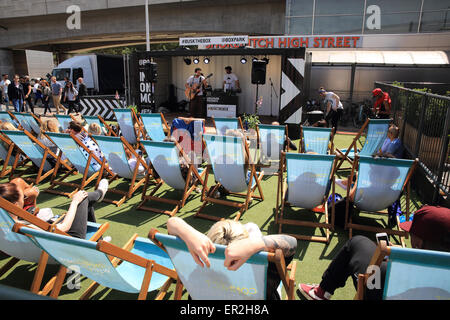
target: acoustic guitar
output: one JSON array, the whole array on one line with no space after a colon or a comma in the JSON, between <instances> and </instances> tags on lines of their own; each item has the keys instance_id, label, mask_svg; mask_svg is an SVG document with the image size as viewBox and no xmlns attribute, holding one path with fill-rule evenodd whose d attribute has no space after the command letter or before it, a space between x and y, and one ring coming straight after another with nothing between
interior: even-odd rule
<instances>
[{"instance_id":1,"label":"acoustic guitar","mask_svg":"<svg viewBox=\"0 0 450 320\"><path fill-rule=\"evenodd\" d=\"M187 99L192 100L195 98L200 91L200 86L203 84L201 83L194 83L193 85L185 90L185 94ZM212 77L214 75L211 73L204 79L206 80Z\"/></svg>"}]
</instances>

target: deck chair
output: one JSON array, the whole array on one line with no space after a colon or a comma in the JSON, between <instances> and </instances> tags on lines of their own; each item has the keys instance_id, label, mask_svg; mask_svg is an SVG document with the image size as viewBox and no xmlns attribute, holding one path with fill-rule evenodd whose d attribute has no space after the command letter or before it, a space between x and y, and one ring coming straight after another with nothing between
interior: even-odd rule
<instances>
[{"instance_id":1,"label":"deck chair","mask_svg":"<svg viewBox=\"0 0 450 320\"><path fill-rule=\"evenodd\" d=\"M176 287L174 299L180 300L184 286L193 300L266 300L267 276L268 262L275 263L287 295L287 299L294 300L296 263L294 260L290 266L286 266L283 254L279 248L275 253L263 252L259 252L251 257L236 271L231 271L224 267L225 253L226 246L215 244L216 249L214 253L209 254L208 258L211 264L209 268L198 266L192 257L185 243L179 238L174 236L161 234L156 229L152 229L149 234L149 238L168 253L172 262L175 267L179 280Z\"/></svg>"},{"instance_id":2,"label":"deck chair","mask_svg":"<svg viewBox=\"0 0 450 320\"><path fill-rule=\"evenodd\" d=\"M389 126L392 120L374 119L367 119L363 126L353 140L350 146L346 149L336 149L336 154L338 154L341 158L340 162L338 163L337 170L343 169L341 167L344 162L345 161L349 162L352 166L356 152L361 156L371 156L378 151L379 151L387 137ZM357 144L363 133L367 127L367 133L366 138L361 150L358 149Z\"/></svg>"},{"instance_id":3,"label":"deck chair","mask_svg":"<svg viewBox=\"0 0 450 320\"><path fill-rule=\"evenodd\" d=\"M117 136L110 126L107 124L101 116L83 116L83 117L89 126L90 125L94 123L100 126L100 127L102 131L102 135L111 136Z\"/></svg>"},{"instance_id":4,"label":"deck chair","mask_svg":"<svg viewBox=\"0 0 450 320\"><path fill-rule=\"evenodd\" d=\"M112 203L119 207L121 205L127 200L131 198L133 194L138 188L144 184L146 175L138 176L139 165L143 166L146 172L148 171L148 165L135 151L133 147L126 141L124 137L115 137L99 136L93 135L92 137L97 143L104 156L102 168L97 181L97 185L108 167L116 173L113 177L111 177L109 182L122 178L130 181L128 190L126 191L120 190L116 188L110 188L109 192L118 194L122 197L118 200L109 199L105 197L102 201ZM134 169L130 169L125 151L127 148L137 160L137 163Z\"/></svg>"},{"instance_id":5,"label":"deck chair","mask_svg":"<svg viewBox=\"0 0 450 320\"><path fill-rule=\"evenodd\" d=\"M281 156L281 152L286 150L288 147L287 139L288 135L288 130L287 125L283 126L277 125L265 125L259 124L257 127L257 135L259 138L259 150L260 154L258 167L265 167L265 174L268 174L268 171L278 174L280 162Z\"/></svg>"},{"instance_id":6,"label":"deck chair","mask_svg":"<svg viewBox=\"0 0 450 320\"><path fill-rule=\"evenodd\" d=\"M56 277L53 277L44 287L40 292L43 277L47 264L58 264L55 260L50 257L37 246L29 237L16 233L13 229L15 222L8 212L15 215L23 220L23 222L32 224L47 232L69 235L57 229L54 224L61 220L57 220L53 225L40 219L34 215L20 208L0 197L0 250L7 254L12 258L0 269L0 277L10 270L15 265L22 260L38 264L35 273L32 285L30 290L34 293L38 293L43 295L47 295L55 283ZM102 225L96 223L88 222L87 228L86 239L93 241L97 241L109 227L109 222Z\"/></svg>"},{"instance_id":7,"label":"deck chair","mask_svg":"<svg viewBox=\"0 0 450 320\"><path fill-rule=\"evenodd\" d=\"M55 118L58 120L60 132L65 132L69 127L69 123L74 120L73 119L70 115L55 115Z\"/></svg>"},{"instance_id":8,"label":"deck chair","mask_svg":"<svg viewBox=\"0 0 450 320\"><path fill-rule=\"evenodd\" d=\"M334 139L333 128L329 128L309 127L301 126L301 139L299 143L299 153L304 153L313 152L319 154L334 154L333 137Z\"/></svg>"},{"instance_id":9,"label":"deck chair","mask_svg":"<svg viewBox=\"0 0 450 320\"><path fill-rule=\"evenodd\" d=\"M394 247L387 246L385 241L381 241L376 250L369 265L380 266L385 256L388 256L383 295L383 300L450 300L450 253L446 252L426 250ZM367 273L358 275L358 280L357 293L355 299L364 300L364 293L368 279L372 274L369 269Z\"/></svg>"},{"instance_id":10,"label":"deck chair","mask_svg":"<svg viewBox=\"0 0 450 320\"><path fill-rule=\"evenodd\" d=\"M22 131L4 131L3 132L32 162L37 167L38 171L37 176L33 178L26 177L25 179L36 185L40 183L48 177L53 174L54 170L53 166L48 162L47 157L50 156L57 162L58 156L45 146L30 133L26 130ZM70 169L72 168L64 162L61 163L67 168ZM11 170L15 171L16 167L16 162ZM26 174L28 170L27 170L20 175Z\"/></svg>"},{"instance_id":11,"label":"deck chair","mask_svg":"<svg viewBox=\"0 0 450 320\"><path fill-rule=\"evenodd\" d=\"M243 127L242 122L240 117L238 118L218 118L212 117L213 124L216 130L216 134L219 135L225 135L226 131L226 130L230 129L235 130L239 129L243 130Z\"/></svg>"},{"instance_id":12,"label":"deck chair","mask_svg":"<svg viewBox=\"0 0 450 320\"><path fill-rule=\"evenodd\" d=\"M25 113L23 114L21 114L24 121L26 121L28 125L31 130L26 129L30 132L33 132L37 134L40 134L41 130L40 128L41 122L39 118L33 114Z\"/></svg>"},{"instance_id":13,"label":"deck chair","mask_svg":"<svg viewBox=\"0 0 450 320\"><path fill-rule=\"evenodd\" d=\"M162 113L156 113L154 114L140 114L141 119L145 129L147 139L151 139L152 141L161 142L166 138L166 132L170 132L169 127Z\"/></svg>"},{"instance_id":14,"label":"deck chair","mask_svg":"<svg viewBox=\"0 0 450 320\"><path fill-rule=\"evenodd\" d=\"M62 133L46 133L49 137L60 150L54 172L51 177L51 184L49 188L44 191L47 192L71 197L80 190L84 190L84 188L97 178L101 169L98 171L92 167L93 160L102 165L102 161L98 157L85 147L83 143L74 135ZM57 173L62 164L61 153L63 153L73 166L70 170L61 177L56 178ZM82 175L81 183L69 182L64 181L77 171ZM71 192L64 192L55 189L59 185L74 188L76 189ZM81 146L89 155L87 159L80 149ZM107 167L105 169L112 177L115 174Z\"/></svg>"},{"instance_id":15,"label":"deck chair","mask_svg":"<svg viewBox=\"0 0 450 320\"><path fill-rule=\"evenodd\" d=\"M290 234L298 239L329 243L330 237L330 230L334 230L334 200L332 200L331 217L331 222L328 215L329 208L327 202L328 195L331 187L332 189L332 199L334 199L335 187L334 180L334 176L336 161L334 155L325 155L290 153L282 153L282 162L278 179L277 199L276 210L276 221L279 225L279 233L281 233L283 225L290 225L314 228L318 228L326 234L322 236ZM284 210L287 205L310 210L318 214L323 214L325 217L325 222L315 221L307 221L299 219L284 219ZM322 205L323 211L315 210ZM283 177L283 171L286 171L286 178Z\"/></svg>"},{"instance_id":16,"label":"deck chair","mask_svg":"<svg viewBox=\"0 0 450 320\"><path fill-rule=\"evenodd\" d=\"M165 295L169 286L176 278L176 273L167 254L148 239L140 238L135 234L123 248L118 247L102 240L95 242L37 230L21 226L16 231L31 237L36 244L64 267L58 272L54 287L50 294L52 298L57 298L61 289L67 270L73 270L94 281L83 294L80 299L88 299L95 291L99 285L120 291L139 295L138 300L145 300L149 292L161 288L156 299L161 300Z\"/></svg>"},{"instance_id":17,"label":"deck chair","mask_svg":"<svg viewBox=\"0 0 450 320\"><path fill-rule=\"evenodd\" d=\"M32 132L34 131L30 124L27 116L33 117L32 116L26 113L22 113L12 112L8 111L8 112L13 120L14 119L19 125L19 128L23 130L23 129L29 131L27 132Z\"/></svg>"},{"instance_id":18,"label":"deck chair","mask_svg":"<svg viewBox=\"0 0 450 320\"><path fill-rule=\"evenodd\" d=\"M208 167L205 179L205 184L202 193L202 197L203 203L195 216L215 221L221 220L221 218L201 213L208 203L212 203L230 206L239 209L238 213L234 220L238 221L240 217L248 208L249 204L253 199L264 200L262 189L260 184L264 175L264 171L257 172L255 164L249 164L246 163L245 154L249 157L249 150L247 144L242 138L238 137L205 134L204 137L206 143L211 166L214 173L214 177L217 182L214 188L211 188L207 193L207 182L209 174ZM241 197L245 198L245 202L239 202L230 200L216 199L212 197L220 186L222 186L229 191L231 196ZM246 164L248 166L250 173L245 171ZM256 188L259 192L259 196L255 195Z\"/></svg>"},{"instance_id":19,"label":"deck chair","mask_svg":"<svg viewBox=\"0 0 450 320\"><path fill-rule=\"evenodd\" d=\"M204 181L206 170L197 169L189 160L179 144L175 142L159 142L144 140L141 142L146 151L153 169L160 176L156 180L157 184L151 192L147 195L147 190L151 174L148 172L146 178L142 196L142 200L136 209L150 211L165 214L173 217L185 204L188 198L198 185L204 186ZM159 197L155 196L156 192L165 184L176 190L183 191L182 199L178 200L170 199L166 197ZM156 201L176 206L173 210L162 210L157 208L145 206L147 201ZM186 179L183 178L180 166L179 157L179 153L189 165L188 173Z\"/></svg>"},{"instance_id":20,"label":"deck chair","mask_svg":"<svg viewBox=\"0 0 450 320\"><path fill-rule=\"evenodd\" d=\"M356 184L356 190L354 196L354 206L359 210L375 215L387 216L387 212L383 211L395 202L401 195L404 190L406 191L406 222L409 218L410 180L419 160L410 160L383 158L376 158L356 155L352 170L350 177L351 182L358 166L358 174ZM397 230L385 227L376 227L359 224L353 222L353 217L349 215L351 185L347 185L347 192L346 215L346 229L349 229L349 236L351 239L353 229L377 233L386 232L387 234L399 236L403 246L405 246L403 237L408 238L408 232L399 229L397 218Z\"/></svg>"},{"instance_id":21,"label":"deck chair","mask_svg":"<svg viewBox=\"0 0 450 320\"><path fill-rule=\"evenodd\" d=\"M8 137L3 134L3 131L0 131L0 159L3 163L1 167L0 178L2 178L9 174L13 172L13 168L15 164L16 157L19 157L20 151L19 151L14 154L14 149L18 150L15 145Z\"/></svg>"},{"instance_id":22,"label":"deck chair","mask_svg":"<svg viewBox=\"0 0 450 320\"><path fill-rule=\"evenodd\" d=\"M0 121L7 122L11 123L12 124L17 128L19 128L19 123L13 120L16 120L13 118L12 117L10 112L8 111L0 111Z\"/></svg>"},{"instance_id":23,"label":"deck chair","mask_svg":"<svg viewBox=\"0 0 450 320\"><path fill-rule=\"evenodd\" d=\"M121 133L130 144L134 145L138 144L140 136L143 136L142 128L136 114L133 109L112 109L116 117ZM139 124L138 128L137 130L134 126L135 122Z\"/></svg>"}]
</instances>

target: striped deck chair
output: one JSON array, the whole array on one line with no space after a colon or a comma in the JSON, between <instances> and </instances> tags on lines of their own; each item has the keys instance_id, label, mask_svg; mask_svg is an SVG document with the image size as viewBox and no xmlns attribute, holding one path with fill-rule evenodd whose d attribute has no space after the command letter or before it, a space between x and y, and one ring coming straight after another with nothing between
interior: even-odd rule
<instances>
[{"instance_id":1,"label":"striped deck chair","mask_svg":"<svg viewBox=\"0 0 450 320\"><path fill-rule=\"evenodd\" d=\"M141 142L150 160L152 168L160 177L156 179L157 185L148 195L146 195L150 177L150 172L147 173L141 202L138 206L137 209L150 211L165 214L173 217L185 204L192 192L199 184L204 186L204 181L206 170L197 169L189 160L179 144L175 142L158 142L143 140ZM155 196L156 192L165 184L176 190L183 192L181 200L168 199L167 197ZM144 206L147 201L156 201L176 206L172 211L164 210L152 207ZM183 177L180 166L180 154L189 165L189 167L186 179Z\"/></svg>"},{"instance_id":2,"label":"striped deck chair","mask_svg":"<svg viewBox=\"0 0 450 320\"><path fill-rule=\"evenodd\" d=\"M301 139L299 143L299 153L304 153L313 152L319 154L334 154L334 150L333 141L334 136L332 128L306 127L301 126ZM329 146L331 142L331 147Z\"/></svg>"},{"instance_id":3,"label":"striped deck chair","mask_svg":"<svg viewBox=\"0 0 450 320\"><path fill-rule=\"evenodd\" d=\"M419 160L410 160L383 158L376 158L356 155L351 174L350 181L352 181L358 166L358 172L356 184L356 190L354 193L354 206L361 211L376 215L387 216L386 209L394 203L401 196L403 191L406 190L406 222L409 218L410 180ZM349 229L349 236L351 239L353 229L377 233L385 232L388 234L399 236L403 246L405 246L403 237L408 238L408 232L399 229L397 218L397 231L387 227L377 227L354 223L352 218L349 213L351 186L347 185L346 221L346 229Z\"/></svg>"},{"instance_id":4,"label":"striped deck chair","mask_svg":"<svg viewBox=\"0 0 450 320\"><path fill-rule=\"evenodd\" d=\"M259 138L259 150L260 154L258 167L265 167L265 174L272 173L277 174L279 170L280 161L281 157L281 152L286 150L288 146L287 141L288 134L288 130L287 125L283 126L279 125L267 125L259 124L257 127L257 135Z\"/></svg>"},{"instance_id":5,"label":"striped deck chair","mask_svg":"<svg viewBox=\"0 0 450 320\"><path fill-rule=\"evenodd\" d=\"M44 232L21 226L17 231L31 237L36 244L64 267L58 272L54 287L50 294L52 298L57 298L62 287L67 269L77 272L94 281L79 299L88 299L95 291L99 285L116 290L139 295L138 300L146 300L148 292L161 288L156 299L162 300L168 288L176 278L176 273L168 255L148 239L140 238L136 234L128 241L126 245L122 248L101 240L97 242L89 241L52 233Z\"/></svg>"},{"instance_id":6,"label":"striped deck chair","mask_svg":"<svg viewBox=\"0 0 450 320\"><path fill-rule=\"evenodd\" d=\"M143 136L142 128L136 114L133 109L113 109L116 118L122 135L132 146L138 144L140 136ZM139 124L137 130L134 126L135 122Z\"/></svg>"},{"instance_id":7,"label":"striped deck chair","mask_svg":"<svg viewBox=\"0 0 450 320\"><path fill-rule=\"evenodd\" d=\"M152 141L161 142L166 138L166 132L169 132L169 127L162 113L156 113L154 114L140 114L141 119L145 129L147 139L151 139Z\"/></svg>"},{"instance_id":8,"label":"striped deck chair","mask_svg":"<svg viewBox=\"0 0 450 320\"><path fill-rule=\"evenodd\" d=\"M47 157L51 157L57 162L58 156L45 146L30 133L26 130L22 131L8 131L4 130L3 133L20 149L22 153L26 155L38 169L37 176L34 178L26 177L24 179L34 184L38 184L54 173L55 168L48 162ZM16 169L16 163L13 166L13 174ZM29 172L27 169L26 171L21 173L20 176ZM32 166L28 169L34 169ZM63 164L70 168L67 164Z\"/></svg>"},{"instance_id":9,"label":"striped deck chair","mask_svg":"<svg viewBox=\"0 0 450 320\"><path fill-rule=\"evenodd\" d=\"M103 170L101 168L98 172L92 165L95 161L100 164L103 162L94 154L84 146L84 144L74 135L62 133L46 133L49 137L70 162L74 166L69 171L56 179L56 176L62 162L61 157L61 152L58 156L58 160L56 164L55 169L51 178L51 184L49 188L45 190L47 192L71 197L80 190L82 190L99 176L99 172ZM81 183L69 182L64 181L76 171L82 175ZM75 188L72 192L64 192L55 189L58 185ZM81 146L89 155L87 159L80 149ZM115 174L108 168L104 168L112 177Z\"/></svg>"},{"instance_id":10,"label":"striped deck chair","mask_svg":"<svg viewBox=\"0 0 450 320\"><path fill-rule=\"evenodd\" d=\"M238 221L243 212L247 210L252 199L264 200L261 184L260 183L264 175L264 171L257 172L255 164L251 163L249 165L246 155L249 159L249 150L247 144L242 138L238 137L225 136L205 134L204 137L206 143L211 166L214 173L214 177L217 182L214 188L210 189L206 195L209 172L208 167L205 179L205 184L202 193L203 204L195 216L216 221L222 219L217 217L200 213L208 203L212 203L230 206L239 209L238 213L234 220ZM240 202L229 200L217 199L212 197L221 185L229 191L231 196L246 198L244 202ZM259 196L255 195L256 188L259 192ZM248 165L249 172L245 172Z\"/></svg>"},{"instance_id":11,"label":"striped deck chair","mask_svg":"<svg viewBox=\"0 0 450 320\"><path fill-rule=\"evenodd\" d=\"M235 130L239 129L243 130L243 127L242 122L240 117L238 118L220 118L212 117L213 124L216 130L216 134L219 135L225 135L226 131L226 130L230 129Z\"/></svg>"},{"instance_id":12,"label":"striped deck chair","mask_svg":"<svg viewBox=\"0 0 450 320\"><path fill-rule=\"evenodd\" d=\"M296 262L294 261L287 267L280 249L274 253L260 252L252 256L236 271L230 271L224 265L226 246L215 244L216 250L207 256L211 264L209 268L198 266L192 257L185 243L178 237L159 233L156 229L152 229L149 234L149 238L168 253L172 262L181 281L177 281L174 299L180 300L184 285L193 300L265 300L267 296L267 270L270 262L275 264L286 292L286 298L294 301Z\"/></svg>"},{"instance_id":13,"label":"striped deck chair","mask_svg":"<svg viewBox=\"0 0 450 320\"><path fill-rule=\"evenodd\" d=\"M346 161L352 165L354 160L355 154L357 153L361 156L371 156L380 150L384 142L387 137L389 126L392 120L388 119L387 120L379 119L367 119L363 126L353 140L349 148L345 149L335 149L335 153L341 157L337 167L337 170L341 169L342 164ZM361 150L358 149L357 144L363 133L367 127L367 135Z\"/></svg>"},{"instance_id":14,"label":"striped deck chair","mask_svg":"<svg viewBox=\"0 0 450 320\"><path fill-rule=\"evenodd\" d=\"M102 131L102 135L111 136L117 136L112 129L104 120L101 116L83 116L83 117L86 121L88 125L90 125L94 123L100 126L100 127Z\"/></svg>"},{"instance_id":15,"label":"striped deck chair","mask_svg":"<svg viewBox=\"0 0 450 320\"><path fill-rule=\"evenodd\" d=\"M375 266L380 266L384 258L388 256L383 295L383 300L450 300L450 253L446 252L426 250L394 247L387 246L385 241L381 241L376 250L372 258L370 265ZM372 274L369 269L366 274L358 274L358 280L357 293L355 299L363 300L368 279Z\"/></svg>"},{"instance_id":16,"label":"striped deck chair","mask_svg":"<svg viewBox=\"0 0 450 320\"><path fill-rule=\"evenodd\" d=\"M115 180L121 178L125 179L128 186L128 190L124 191L117 188L110 188L108 193L116 193L122 197L118 200L113 200L105 197L102 201L112 203L119 207L121 205L127 200L131 198L133 194L138 188L144 184L145 180L145 175L138 176L139 167L141 164L147 173L148 169L148 165L135 151L133 147L126 141L124 137L115 137L99 136L93 135L92 137L97 143L104 156L102 170L97 181L97 186L107 167L116 173L109 181L110 183ZM129 166L128 159L125 152L127 148L137 161L134 170Z\"/></svg>"},{"instance_id":17,"label":"striped deck chair","mask_svg":"<svg viewBox=\"0 0 450 320\"><path fill-rule=\"evenodd\" d=\"M315 241L329 243L330 237L330 230L334 230L334 202L332 200L331 221L329 221L327 200L331 182L333 200L335 187L334 180L334 172L336 163L334 155L298 154L300 153L282 153L282 162L278 179L277 199L276 210L276 221L279 225L279 233L281 233L283 225L290 225L314 228L319 228L325 236L290 234L298 239L302 240ZM285 206L292 206L310 210L318 214L323 214L325 218L325 222L320 222L321 218L317 221L308 221L305 219L284 219ZM320 206L324 208L323 213L314 209ZM286 171L286 177L283 179L283 171ZM300 216L305 213L299 213Z\"/></svg>"},{"instance_id":18,"label":"striped deck chair","mask_svg":"<svg viewBox=\"0 0 450 320\"><path fill-rule=\"evenodd\" d=\"M58 264L55 260L51 258L44 252L28 237L14 232L14 228L15 222L8 212L22 219L24 223L29 223L47 232L51 232L68 235L67 234L55 228L54 224L50 224L40 219L34 215L22 209L0 197L0 250L7 254L12 258L0 269L0 277L3 275L21 260L38 264L35 273L32 285L30 290L34 293L38 293L46 296L52 288L57 277L54 277L47 283L41 291L40 290L43 278L47 264ZM109 227L109 222L102 225L96 223L88 222L86 238L92 241L97 241Z\"/></svg>"},{"instance_id":19,"label":"striped deck chair","mask_svg":"<svg viewBox=\"0 0 450 320\"><path fill-rule=\"evenodd\" d=\"M26 129L30 132L33 132L37 134L40 134L41 129L40 128L41 122L39 118L33 114L25 113L21 115L26 122L31 130Z\"/></svg>"}]
</instances>

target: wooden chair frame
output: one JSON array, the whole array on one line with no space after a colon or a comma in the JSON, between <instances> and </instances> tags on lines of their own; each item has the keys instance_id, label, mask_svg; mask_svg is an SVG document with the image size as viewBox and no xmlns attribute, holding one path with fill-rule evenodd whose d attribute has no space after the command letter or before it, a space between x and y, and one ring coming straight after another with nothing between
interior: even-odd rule
<instances>
[{"instance_id":1,"label":"wooden chair frame","mask_svg":"<svg viewBox=\"0 0 450 320\"><path fill-rule=\"evenodd\" d=\"M256 165L247 163L249 166L251 172L246 193L240 193L230 192L230 195L241 198L245 198L245 202L241 202L230 200L217 199L213 197L218 188L222 185L218 181L213 189L208 189L207 185L209 174L209 170L213 168L211 164L207 165L205 169L206 173L205 182L202 192L202 198L203 203L195 215L197 217L214 221L218 221L223 219L210 215L201 213L208 203L213 203L233 207L239 209L239 210L234 220L238 221L243 213L247 210L250 203L253 199L264 201L264 197L261 185L262 178L264 177L264 171L260 171L258 176L256 170ZM244 147L244 151L250 160L250 153L246 141L243 141ZM256 188L259 192L259 196L255 195ZM254 178L256 184L252 187Z\"/></svg>"},{"instance_id":2,"label":"wooden chair frame","mask_svg":"<svg viewBox=\"0 0 450 320\"><path fill-rule=\"evenodd\" d=\"M206 169L200 174L193 164L190 162L188 157L176 140L174 143L180 154L189 165L189 167L184 189L182 199L176 200L153 196L165 183L161 178L156 179L157 184L150 194L146 195L150 181L150 177L153 176L152 172L156 171L151 164L151 171L149 169L145 178L145 183L140 204L137 207L138 210L143 210L173 216L184 206L188 198L200 183L204 187L206 183L205 176L207 174ZM146 202L151 200L176 206L172 211L164 210L152 207L144 206ZM193 178L193 174L197 179L190 187L190 183Z\"/></svg>"},{"instance_id":3,"label":"wooden chair frame","mask_svg":"<svg viewBox=\"0 0 450 320\"><path fill-rule=\"evenodd\" d=\"M405 231L400 230L399 223L399 218L396 219L397 223L397 229L399 230L395 230L379 227L375 227L353 223L351 215L349 217L350 198L351 184L347 184L347 189L346 211L345 218L345 229L349 229L349 237L351 240L353 233L353 229L365 231L370 232L380 233L384 232L390 235L395 235L399 236L403 248L406 246L404 240L405 238L408 239L409 233ZM402 188L402 193L404 192L406 186L406 221L409 221L410 211L410 181L418 163L418 159L415 159L409 171L407 178L406 178ZM359 162L359 156L355 153L355 161L353 161L351 174L350 177L350 181L353 181L353 177L355 176L355 172ZM382 216L386 216L388 212L381 211L376 212L368 212L369 214Z\"/></svg>"},{"instance_id":4,"label":"wooden chair frame","mask_svg":"<svg viewBox=\"0 0 450 320\"><path fill-rule=\"evenodd\" d=\"M295 276L297 265L297 261L292 261L290 265L286 267L284 256L280 248L273 252L268 252L268 261L275 264L286 292L286 296L287 300L295 300L294 291L295 293ZM156 229L152 228L148 234L148 238L152 241L159 247L166 252L168 252L161 242L156 239L156 234L160 232ZM179 277L177 275L176 280L177 278L174 300L181 300L183 292L183 285Z\"/></svg>"},{"instance_id":5,"label":"wooden chair frame","mask_svg":"<svg viewBox=\"0 0 450 320\"><path fill-rule=\"evenodd\" d=\"M86 166L83 173L79 173L82 174L82 180L80 184L78 184L73 182L69 183L64 181L71 175L78 170L75 167L71 169L61 177L57 179L56 178L57 173L60 167L63 162L61 158L63 151L60 152L57 159L57 162L51 177L50 187L44 191L49 193L67 196L67 197L72 198L73 195L80 190L82 190L93 181L98 178L100 172L106 171L112 176L116 175L108 168L104 166L104 162L102 161L94 154L74 135L70 134L73 140L89 154ZM94 160L98 162L102 165L101 169L88 177L90 164ZM68 187L75 188L75 190L71 192L66 192L54 190L55 187L60 185Z\"/></svg>"},{"instance_id":6,"label":"wooden chair frame","mask_svg":"<svg viewBox=\"0 0 450 320\"><path fill-rule=\"evenodd\" d=\"M300 137L298 151L300 153L305 153L305 142L303 134L303 127L304 126L300 125ZM331 143L331 145L328 149L328 153L326 153L331 155L335 153L334 144L334 138L336 133L333 126L333 128L331 128L331 132L330 139L329 143Z\"/></svg>"},{"instance_id":7,"label":"wooden chair frame","mask_svg":"<svg viewBox=\"0 0 450 320\"><path fill-rule=\"evenodd\" d=\"M279 225L279 233L282 233L282 225L290 225L325 229L325 236L310 236L294 234L288 234L300 240L312 241L329 243L330 239L330 231L334 231L335 221L335 175L337 163L337 159L334 161L332 170L330 175L332 196L331 221L329 221L328 215L329 211L328 204L328 194L324 195L322 209L317 209L315 208L311 211L317 214L323 214L325 217L325 223L288 219L283 218L285 206L290 206L286 199L287 185L287 177L284 177L284 173L287 168L286 157L286 153L282 152L282 165L280 165L280 172L278 175L277 199L276 206L275 223Z\"/></svg>"},{"instance_id":8,"label":"wooden chair frame","mask_svg":"<svg viewBox=\"0 0 450 320\"><path fill-rule=\"evenodd\" d=\"M0 197L0 206L6 211L45 231L52 232L58 234L69 236L67 233L63 232L56 228L56 224L60 222L64 217L64 214L52 224L46 222ZM47 295L51 291L55 284L56 276L52 277L46 285L41 289L42 282L49 256L45 251L42 251L30 290L32 292L41 295ZM21 260L12 256L11 258L0 270L0 277L7 272ZM88 240L97 242L109 227L109 223L108 222L101 225L97 232ZM17 222L13 227L13 232L19 232L20 228L25 225ZM64 267L60 266L60 271Z\"/></svg>"},{"instance_id":9,"label":"wooden chair frame","mask_svg":"<svg viewBox=\"0 0 450 320\"><path fill-rule=\"evenodd\" d=\"M237 117L238 123L238 128L236 129L240 130L244 130L242 121L241 117ZM211 117L213 124L214 127L216 131L216 134L218 135L221 133L219 133L217 128L216 125L214 117Z\"/></svg>"},{"instance_id":10,"label":"wooden chair frame","mask_svg":"<svg viewBox=\"0 0 450 320\"><path fill-rule=\"evenodd\" d=\"M0 179L10 174L9 180L11 180L15 169L19 167L25 166L25 165L32 160L25 156L18 147L16 147L14 143L0 131L0 143L4 142L3 143L8 146L7 151L8 151L7 155L5 159L3 159L3 163L2 168L0 172ZM11 158L13 154L14 150L16 150L15 160L12 166L8 169ZM19 155L23 155L24 159L19 164Z\"/></svg>"}]
</instances>

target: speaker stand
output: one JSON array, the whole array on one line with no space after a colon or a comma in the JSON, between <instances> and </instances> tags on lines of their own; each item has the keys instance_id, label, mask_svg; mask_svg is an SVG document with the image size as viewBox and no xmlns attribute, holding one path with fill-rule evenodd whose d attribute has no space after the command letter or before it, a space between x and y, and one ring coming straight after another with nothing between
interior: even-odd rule
<instances>
[{"instance_id":1,"label":"speaker stand","mask_svg":"<svg viewBox=\"0 0 450 320\"><path fill-rule=\"evenodd\" d=\"M259 85L257 82L256 87L256 92L255 107L255 113L253 114L257 115L258 103L258 97L259 89Z\"/></svg>"}]
</instances>

